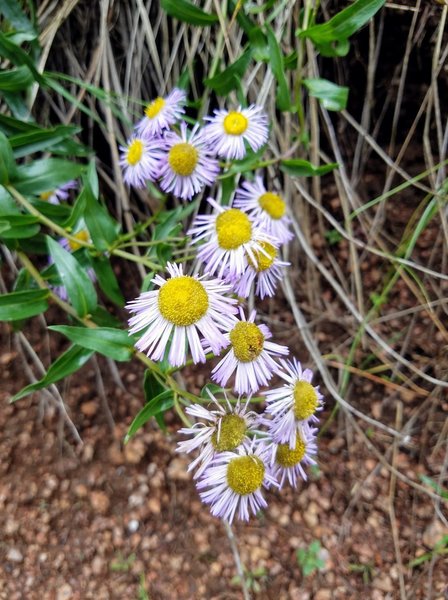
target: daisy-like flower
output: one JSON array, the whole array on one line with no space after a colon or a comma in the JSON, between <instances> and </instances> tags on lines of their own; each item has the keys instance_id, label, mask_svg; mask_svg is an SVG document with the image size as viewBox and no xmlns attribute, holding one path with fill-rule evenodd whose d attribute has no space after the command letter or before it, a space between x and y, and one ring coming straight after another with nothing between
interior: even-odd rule
<instances>
[{"instance_id":1,"label":"daisy-like flower","mask_svg":"<svg viewBox=\"0 0 448 600\"><path fill-rule=\"evenodd\" d=\"M128 141L126 146L120 146L121 153L120 164L123 169L124 175L124 181L129 185L138 188L145 188L147 180L156 181L159 175L159 171L163 152L161 149L161 140L155 138L151 140L133 135Z\"/></svg>"},{"instance_id":2,"label":"daisy-like flower","mask_svg":"<svg viewBox=\"0 0 448 600\"><path fill-rule=\"evenodd\" d=\"M295 446L291 449L288 444L272 444L272 468L273 476L279 480L279 487L282 488L286 479L293 488L297 487L298 479L301 478L306 481L308 477L302 465L312 465L317 464L313 457L317 454L316 436L317 428L312 428L306 427L299 430L297 434Z\"/></svg>"},{"instance_id":3,"label":"daisy-like flower","mask_svg":"<svg viewBox=\"0 0 448 600\"><path fill-rule=\"evenodd\" d=\"M43 192L39 195L39 199L50 203L55 205L59 205L62 201L66 201L69 197L70 190L76 189L78 185L76 180L71 180L58 188L54 190Z\"/></svg>"},{"instance_id":4,"label":"daisy-like flower","mask_svg":"<svg viewBox=\"0 0 448 600\"><path fill-rule=\"evenodd\" d=\"M145 116L137 123L136 128L138 135L145 137L153 137L161 134L164 130L169 129L171 125L175 124L185 112L183 106L186 102L186 92L175 87L166 97L157 97L148 104L145 109Z\"/></svg>"},{"instance_id":5,"label":"daisy-like flower","mask_svg":"<svg viewBox=\"0 0 448 600\"><path fill-rule=\"evenodd\" d=\"M248 521L251 513L255 514L260 510L266 507L267 503L262 494L262 488L278 485L270 470L268 453L269 451L263 443L253 443L250 448L240 447L237 452L224 452L218 455L211 465L207 468L196 486L200 490L206 490L199 493L203 502L210 505L212 515L225 519L231 523L236 513L240 520Z\"/></svg>"},{"instance_id":6,"label":"daisy-like flower","mask_svg":"<svg viewBox=\"0 0 448 600\"><path fill-rule=\"evenodd\" d=\"M283 368L276 373L285 380L286 384L279 388L264 392L267 402L266 413L271 415L272 419L269 423L270 434L276 443L288 444L291 449L295 448L297 441L297 432L310 423L319 421L315 413L323 409L323 397L319 391L319 387L311 384L313 373L310 369L302 369L301 363L294 358L293 361L280 361Z\"/></svg>"},{"instance_id":7,"label":"daisy-like flower","mask_svg":"<svg viewBox=\"0 0 448 600\"><path fill-rule=\"evenodd\" d=\"M238 296L246 298L249 296L253 284L256 279L256 284L255 293L262 299L266 296L272 297L275 293L277 282L283 277L283 268L291 264L289 262L281 261L278 257L278 249L273 243L261 241L260 245L262 249L253 251L256 258L255 263L248 257L248 264L243 274L238 282L234 285L234 289Z\"/></svg>"},{"instance_id":8,"label":"daisy-like flower","mask_svg":"<svg viewBox=\"0 0 448 600\"><path fill-rule=\"evenodd\" d=\"M234 206L248 213L255 221L260 223L265 229L270 234L279 240L281 244L288 242L294 237L292 233L289 229L290 219L286 214L286 203L278 194L267 191L260 176L257 176L253 182L245 181L240 188L237 189L235 195Z\"/></svg>"},{"instance_id":9,"label":"daisy-like flower","mask_svg":"<svg viewBox=\"0 0 448 600\"><path fill-rule=\"evenodd\" d=\"M251 441L247 434L256 421L257 416L253 411L247 411L249 400L242 405L239 400L233 407L226 398L226 407L219 403L213 395L209 393L211 399L215 406L212 411L199 404L194 404L186 408L186 414L203 420L195 423L192 427L179 429L179 433L190 436L189 440L179 442L176 451L189 453L198 449L200 454L189 465L188 472L199 466L194 478L200 477L207 466L219 452L234 451L242 445L249 446Z\"/></svg>"},{"instance_id":10,"label":"daisy-like flower","mask_svg":"<svg viewBox=\"0 0 448 600\"><path fill-rule=\"evenodd\" d=\"M214 110L214 116L205 118L209 123L205 128L208 141L211 147L217 155L229 159L241 159L245 157L246 153L245 141L255 151L262 147L268 140L269 129L267 116L262 107L253 104L246 108L239 107L237 111L219 110Z\"/></svg>"},{"instance_id":11,"label":"daisy-like flower","mask_svg":"<svg viewBox=\"0 0 448 600\"><path fill-rule=\"evenodd\" d=\"M199 125L195 125L190 133L187 130L187 126L183 121L180 126L180 135L172 131L166 132L163 139L163 147L165 151L161 162L160 175L161 179L160 185L163 190L177 197L188 200L198 193L207 185L213 185L219 172L219 165L217 160L211 156L202 132L198 131Z\"/></svg>"},{"instance_id":12,"label":"daisy-like flower","mask_svg":"<svg viewBox=\"0 0 448 600\"><path fill-rule=\"evenodd\" d=\"M257 264L257 252L262 252L262 242L269 242L273 241L262 228L252 223L247 214L238 209L230 207L222 207L211 198L207 200L215 210L213 214L197 216L188 234L193 236L192 242L196 243L205 240L198 253L197 260L206 265L206 271L210 273L217 273L219 277L226 277L229 281L241 276L247 266L249 258L253 264Z\"/></svg>"},{"instance_id":13,"label":"daisy-like flower","mask_svg":"<svg viewBox=\"0 0 448 600\"><path fill-rule=\"evenodd\" d=\"M154 360L162 360L171 334L173 334L168 359L170 365L177 367L185 364L187 346L190 347L194 363L205 362L206 358L199 334L203 337L216 355L229 343L221 330L227 331L233 324L237 310L235 306L236 300L223 295L231 290L230 286L218 279L206 280L202 277L183 275L183 266L167 263L167 269L171 278L166 280L158 274L152 281L159 289L142 293L137 299L128 303L126 308L135 315L129 320L131 334L147 329L135 346Z\"/></svg>"},{"instance_id":14,"label":"daisy-like flower","mask_svg":"<svg viewBox=\"0 0 448 600\"><path fill-rule=\"evenodd\" d=\"M230 343L230 349L224 357L212 371L212 379L224 387L235 372L235 379L234 389L240 394L250 394L255 392L262 386L267 385L273 374L279 370L279 366L273 357L281 356L289 353L288 347L267 341L273 336L266 325L255 325L256 310L252 311L247 322L243 311L240 309L241 320L236 322L226 336Z\"/></svg>"}]
</instances>

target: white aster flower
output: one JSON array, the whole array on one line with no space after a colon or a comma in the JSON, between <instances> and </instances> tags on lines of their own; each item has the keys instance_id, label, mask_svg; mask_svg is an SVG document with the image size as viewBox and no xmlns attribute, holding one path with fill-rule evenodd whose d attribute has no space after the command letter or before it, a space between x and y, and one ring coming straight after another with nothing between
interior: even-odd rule
<instances>
[{"instance_id":1,"label":"white aster flower","mask_svg":"<svg viewBox=\"0 0 448 600\"><path fill-rule=\"evenodd\" d=\"M272 416L272 420L268 423L270 434L275 442L288 444L291 449L295 448L298 430L310 423L319 421L315 413L323 409L323 397L319 391L319 387L311 384L313 373L310 369L302 369L301 363L295 357L292 361L281 360L282 369L276 373L287 382L281 387L264 392L267 402L266 413Z\"/></svg>"},{"instance_id":2,"label":"white aster flower","mask_svg":"<svg viewBox=\"0 0 448 600\"><path fill-rule=\"evenodd\" d=\"M160 185L163 190L180 198L189 200L203 189L206 185L210 186L214 183L219 172L219 165L217 160L212 157L201 131L198 131L199 125L195 125L190 133L187 130L187 126L183 121L180 126L180 135L172 131L166 131L163 140L164 155L161 164L160 175L161 179Z\"/></svg>"},{"instance_id":3,"label":"white aster flower","mask_svg":"<svg viewBox=\"0 0 448 600\"><path fill-rule=\"evenodd\" d=\"M76 180L71 180L58 188L54 190L43 192L39 195L39 199L50 203L54 205L59 205L61 201L66 201L69 197L70 190L77 189L78 185Z\"/></svg>"},{"instance_id":4,"label":"white aster flower","mask_svg":"<svg viewBox=\"0 0 448 600\"><path fill-rule=\"evenodd\" d=\"M248 521L251 513L255 514L260 510L267 507L267 503L262 494L262 488L274 485L278 485L270 470L268 453L269 451L263 443L253 443L250 448L240 447L237 452L224 452L218 455L211 465L207 467L197 486L198 490L206 490L200 492L201 501L210 505L212 515L225 519L231 523L236 514L240 520Z\"/></svg>"},{"instance_id":5,"label":"white aster flower","mask_svg":"<svg viewBox=\"0 0 448 600\"><path fill-rule=\"evenodd\" d=\"M190 416L203 420L195 423L192 427L179 429L179 433L192 437L188 440L179 442L176 451L189 453L198 449L200 454L189 464L188 471L198 468L194 478L199 478L207 466L220 452L234 451L242 445L246 446L250 445L249 431L256 421L257 415L253 412L247 410L249 399L243 405L239 400L233 407L226 397L226 407L219 403L213 395L209 393L211 399L215 406L211 411L200 404L194 404L186 408L186 413Z\"/></svg>"},{"instance_id":6,"label":"white aster flower","mask_svg":"<svg viewBox=\"0 0 448 600\"><path fill-rule=\"evenodd\" d=\"M193 236L192 243L205 241L198 251L197 260L205 264L206 272L215 273L220 277L225 277L229 280L233 280L241 275L251 260L253 264L257 264L257 252L262 252L262 242L275 242L262 228L258 227L251 222L247 214L238 209L230 207L221 207L212 197L207 200L215 210L211 215L197 215L188 234Z\"/></svg>"},{"instance_id":7,"label":"white aster flower","mask_svg":"<svg viewBox=\"0 0 448 600\"><path fill-rule=\"evenodd\" d=\"M217 155L229 159L241 159L245 157L246 153L245 141L255 152L267 142L269 132L267 116L262 107L253 104L246 108L239 107L237 111L219 110L214 110L214 116L205 118L209 123L205 128L207 139L211 147Z\"/></svg>"},{"instance_id":8,"label":"white aster flower","mask_svg":"<svg viewBox=\"0 0 448 600\"><path fill-rule=\"evenodd\" d=\"M298 479L301 478L306 482L307 478L303 465L315 465L316 463L313 457L317 454L316 436L317 428L302 427L297 433L295 446L291 449L287 443L283 444L272 444L272 453L271 464L274 477L279 480L279 487L282 488L286 479L293 488L297 487Z\"/></svg>"},{"instance_id":9,"label":"white aster flower","mask_svg":"<svg viewBox=\"0 0 448 600\"><path fill-rule=\"evenodd\" d=\"M291 220L286 214L286 202L277 194L266 190L261 177L257 176L253 182L245 181L240 188L236 189L233 205L248 213L254 221L261 224L269 234L278 239L281 244L288 242L294 237L289 228Z\"/></svg>"},{"instance_id":10,"label":"white aster flower","mask_svg":"<svg viewBox=\"0 0 448 600\"><path fill-rule=\"evenodd\" d=\"M289 353L288 347L267 341L273 336L266 325L258 325L254 323L256 311L252 311L247 322L244 313L240 308L240 321L233 319L236 321L226 336L230 343L228 352L212 371L212 379L220 385L225 386L234 373L235 379L234 389L240 394L250 394L255 392L262 386L267 385L273 374L279 370L279 366L273 358L281 355L285 355Z\"/></svg>"},{"instance_id":11,"label":"white aster flower","mask_svg":"<svg viewBox=\"0 0 448 600\"><path fill-rule=\"evenodd\" d=\"M205 362L206 357L199 337L199 333L216 355L229 343L221 330L227 331L233 324L236 300L225 296L231 287L218 279L207 280L202 277L184 275L182 265L167 263L167 269L171 277L168 281L158 275L152 280L160 289L142 293L137 299L128 303L126 308L135 315L129 320L130 334L147 329L135 346L153 360L162 360L171 335L173 333L168 359L170 365L177 367L186 363L186 350L189 345L194 363Z\"/></svg>"},{"instance_id":12,"label":"white aster flower","mask_svg":"<svg viewBox=\"0 0 448 600\"><path fill-rule=\"evenodd\" d=\"M151 140L133 135L128 141L126 146L120 146L121 153L120 162L124 175L124 180L127 184L136 188L145 188L147 180L155 182L159 175L160 164L163 154L160 140L155 139Z\"/></svg>"},{"instance_id":13,"label":"white aster flower","mask_svg":"<svg viewBox=\"0 0 448 600\"><path fill-rule=\"evenodd\" d=\"M281 261L278 256L278 249L274 243L261 241L260 245L262 249L253 251L256 258L255 264L249 257L247 266L242 276L234 285L234 290L238 296L247 298L251 291L254 281L256 281L255 293L262 299L266 296L270 297L274 296L278 281L282 279L284 267L289 266L290 262Z\"/></svg>"},{"instance_id":14,"label":"white aster flower","mask_svg":"<svg viewBox=\"0 0 448 600\"><path fill-rule=\"evenodd\" d=\"M145 137L153 137L161 134L164 130L168 129L180 119L185 112L183 107L186 102L186 92L175 87L166 97L157 97L148 104L145 109L145 115L136 126L136 130L139 135Z\"/></svg>"}]
</instances>

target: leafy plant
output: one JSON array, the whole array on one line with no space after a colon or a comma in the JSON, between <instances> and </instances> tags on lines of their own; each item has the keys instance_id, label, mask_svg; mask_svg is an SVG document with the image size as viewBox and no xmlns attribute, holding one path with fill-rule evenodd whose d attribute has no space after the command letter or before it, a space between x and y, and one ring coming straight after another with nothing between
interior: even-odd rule
<instances>
[{"instance_id":1,"label":"leafy plant","mask_svg":"<svg viewBox=\"0 0 448 600\"><path fill-rule=\"evenodd\" d=\"M296 558L298 563L302 570L303 575L306 577L324 568L325 566L325 561L320 556L322 548L320 543L318 540L314 540L307 548L300 548L296 550Z\"/></svg>"}]
</instances>

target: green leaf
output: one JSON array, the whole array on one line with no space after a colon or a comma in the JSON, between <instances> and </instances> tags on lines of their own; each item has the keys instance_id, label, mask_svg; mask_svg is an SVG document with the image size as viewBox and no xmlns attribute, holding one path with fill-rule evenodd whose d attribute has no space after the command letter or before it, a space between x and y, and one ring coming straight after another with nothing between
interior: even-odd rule
<instances>
[{"instance_id":1,"label":"green leaf","mask_svg":"<svg viewBox=\"0 0 448 600\"><path fill-rule=\"evenodd\" d=\"M6 35L0 31L0 55L10 60L14 65L23 65L27 66L35 80L43 86L46 84L45 78L38 72L30 55L22 49L18 43L14 41L14 37ZM32 39L28 34L27 38Z\"/></svg>"},{"instance_id":2,"label":"green leaf","mask_svg":"<svg viewBox=\"0 0 448 600\"><path fill-rule=\"evenodd\" d=\"M348 38L364 26L381 8L385 4L385 0L357 0L349 6L337 14L328 21L322 24L312 26L305 30L298 32L299 38L309 38L318 48L324 56L341 56L348 52ZM335 49L331 46L335 44Z\"/></svg>"},{"instance_id":3,"label":"green leaf","mask_svg":"<svg viewBox=\"0 0 448 600\"><path fill-rule=\"evenodd\" d=\"M92 266L98 279L99 286L109 299L117 305L121 307L123 306L125 302L113 270L108 257L106 256L99 256L97 257L91 256L90 259Z\"/></svg>"},{"instance_id":4,"label":"green leaf","mask_svg":"<svg viewBox=\"0 0 448 600\"><path fill-rule=\"evenodd\" d=\"M8 92L18 92L27 89L34 81L34 79L26 66L21 66L15 69L0 72L0 90Z\"/></svg>"},{"instance_id":5,"label":"green leaf","mask_svg":"<svg viewBox=\"0 0 448 600\"><path fill-rule=\"evenodd\" d=\"M65 126L61 125L50 129L37 129L33 126L29 127L28 131L17 133L10 138L10 143L16 158L22 157L37 152L46 150L72 137L78 133L81 129L74 126Z\"/></svg>"},{"instance_id":6,"label":"green leaf","mask_svg":"<svg viewBox=\"0 0 448 600\"><path fill-rule=\"evenodd\" d=\"M289 159L280 161L280 169L292 176L300 177L315 176L320 176L330 172L338 167L338 163L330 163L316 167L309 162L303 159Z\"/></svg>"},{"instance_id":7,"label":"green leaf","mask_svg":"<svg viewBox=\"0 0 448 600\"><path fill-rule=\"evenodd\" d=\"M27 386L11 398L10 402L12 403L32 393L50 385L64 378L80 369L92 356L94 351L74 345L57 358L49 368L45 376L38 381Z\"/></svg>"},{"instance_id":8,"label":"green leaf","mask_svg":"<svg viewBox=\"0 0 448 600\"><path fill-rule=\"evenodd\" d=\"M42 290L31 290L21 291L0 295L0 321L13 321L28 318L42 313L46 311L48 307L47 299L50 293L49 290Z\"/></svg>"},{"instance_id":9,"label":"green leaf","mask_svg":"<svg viewBox=\"0 0 448 600\"><path fill-rule=\"evenodd\" d=\"M129 361L133 353L133 340L129 336L127 331L106 327L89 328L73 326L50 326L49 329L63 334L73 343L96 352L100 353L117 361Z\"/></svg>"},{"instance_id":10,"label":"green leaf","mask_svg":"<svg viewBox=\"0 0 448 600\"><path fill-rule=\"evenodd\" d=\"M166 390L155 397L142 408L136 416L130 426L124 441L126 444L136 432L152 417L169 410L174 404L174 396L172 390Z\"/></svg>"},{"instance_id":11,"label":"green leaf","mask_svg":"<svg viewBox=\"0 0 448 600\"><path fill-rule=\"evenodd\" d=\"M83 193L85 194L85 201L84 218L92 240L95 246L99 250L104 251L108 250L113 243L117 238L117 233L118 225L109 214L105 208L101 205L95 196L87 176L85 177Z\"/></svg>"},{"instance_id":12,"label":"green leaf","mask_svg":"<svg viewBox=\"0 0 448 600\"><path fill-rule=\"evenodd\" d=\"M31 36L31 39L37 38L37 32L35 28L21 8L21 3L17 0L5 0L0 2L0 14L3 14L5 18L16 30L25 32Z\"/></svg>"},{"instance_id":13,"label":"green leaf","mask_svg":"<svg viewBox=\"0 0 448 600\"><path fill-rule=\"evenodd\" d=\"M157 380L151 370L147 369L145 372L143 385L145 400L147 403L151 401L166 390L161 383Z\"/></svg>"},{"instance_id":14,"label":"green leaf","mask_svg":"<svg viewBox=\"0 0 448 600\"><path fill-rule=\"evenodd\" d=\"M211 88L219 95L224 96L228 94L233 90L238 88L239 83L245 72L249 64L251 57L251 52L249 48L233 63L228 67L213 77L204 80L204 84Z\"/></svg>"},{"instance_id":15,"label":"green leaf","mask_svg":"<svg viewBox=\"0 0 448 600\"><path fill-rule=\"evenodd\" d=\"M202 26L203 27L212 25L218 21L218 15L208 13L202 10L187 0L161 0L160 4L163 10L169 15L181 21L194 25Z\"/></svg>"},{"instance_id":16,"label":"green leaf","mask_svg":"<svg viewBox=\"0 0 448 600\"><path fill-rule=\"evenodd\" d=\"M14 178L10 181L22 195L35 195L52 190L54 190L70 180L78 178L84 169L83 165L60 159L49 158L47 159L37 160L25 165L18 166Z\"/></svg>"},{"instance_id":17,"label":"green leaf","mask_svg":"<svg viewBox=\"0 0 448 600\"><path fill-rule=\"evenodd\" d=\"M11 215L4 215L0 216L0 238L7 239L22 239L32 237L38 233L40 229L37 218L31 215L13 214Z\"/></svg>"},{"instance_id":18,"label":"green leaf","mask_svg":"<svg viewBox=\"0 0 448 600\"><path fill-rule=\"evenodd\" d=\"M225 390L221 387L213 383L206 383L201 390L200 395L203 399L210 400L210 397L209 392L213 395L220 394L218 393L223 393Z\"/></svg>"},{"instance_id":19,"label":"green leaf","mask_svg":"<svg viewBox=\"0 0 448 600\"><path fill-rule=\"evenodd\" d=\"M303 82L305 86L308 90L310 95L319 99L323 107L331 111L337 111L344 110L347 104L349 89L348 87L340 86L332 82L325 79L304 79Z\"/></svg>"},{"instance_id":20,"label":"green leaf","mask_svg":"<svg viewBox=\"0 0 448 600\"><path fill-rule=\"evenodd\" d=\"M79 316L83 317L93 312L97 305L97 297L95 289L91 281L83 268L72 254L65 249L57 242L47 235L47 244L51 257L54 262L61 280L62 284L66 289L69 298Z\"/></svg>"},{"instance_id":21,"label":"green leaf","mask_svg":"<svg viewBox=\"0 0 448 600\"><path fill-rule=\"evenodd\" d=\"M285 76L284 56L278 43L274 32L270 26L266 26L270 58L270 67L277 81L276 102L278 109L282 111L289 111L291 103L288 83Z\"/></svg>"},{"instance_id":22,"label":"green leaf","mask_svg":"<svg viewBox=\"0 0 448 600\"><path fill-rule=\"evenodd\" d=\"M8 184L12 177L16 176L17 169L14 158L12 150L9 142L7 138L3 132L0 132L0 184L4 185Z\"/></svg>"}]
</instances>

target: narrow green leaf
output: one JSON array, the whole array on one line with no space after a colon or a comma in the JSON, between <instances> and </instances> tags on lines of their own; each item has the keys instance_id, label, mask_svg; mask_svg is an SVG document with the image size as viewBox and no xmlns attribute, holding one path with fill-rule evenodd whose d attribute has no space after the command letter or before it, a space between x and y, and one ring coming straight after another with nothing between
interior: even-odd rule
<instances>
[{"instance_id":1,"label":"narrow green leaf","mask_svg":"<svg viewBox=\"0 0 448 600\"><path fill-rule=\"evenodd\" d=\"M162 385L156 378L150 369L146 369L144 377L143 388L145 397L145 401L148 403L158 396L160 394L166 390Z\"/></svg>"},{"instance_id":2,"label":"narrow green leaf","mask_svg":"<svg viewBox=\"0 0 448 600\"><path fill-rule=\"evenodd\" d=\"M78 370L89 360L93 353L93 351L73 344L69 349L59 356L49 368L45 376L38 381L27 386L11 398L10 402L12 403L32 393L50 385L70 375Z\"/></svg>"},{"instance_id":3,"label":"narrow green leaf","mask_svg":"<svg viewBox=\"0 0 448 600\"><path fill-rule=\"evenodd\" d=\"M357 0L349 6L337 14L328 21L322 24L312 26L305 30L298 33L299 37L311 39L316 45L328 45L334 42L344 43L351 36L365 25L381 8L385 4L385 0Z\"/></svg>"},{"instance_id":4,"label":"narrow green leaf","mask_svg":"<svg viewBox=\"0 0 448 600\"><path fill-rule=\"evenodd\" d=\"M63 334L71 341L75 344L99 353L118 361L129 361L133 353L133 340L128 335L127 331L106 327L89 328L73 326L50 326L49 329Z\"/></svg>"},{"instance_id":5,"label":"narrow green leaf","mask_svg":"<svg viewBox=\"0 0 448 600\"><path fill-rule=\"evenodd\" d=\"M300 177L315 176L320 176L330 172L338 167L338 163L330 163L316 167L309 162L303 159L292 159L288 160L284 160L280 161L280 169L292 176Z\"/></svg>"},{"instance_id":6,"label":"narrow green leaf","mask_svg":"<svg viewBox=\"0 0 448 600\"><path fill-rule=\"evenodd\" d=\"M172 390L166 390L155 397L142 408L136 416L130 426L124 441L126 444L136 432L152 417L169 410L174 404L174 398Z\"/></svg>"},{"instance_id":7,"label":"narrow green leaf","mask_svg":"<svg viewBox=\"0 0 448 600\"><path fill-rule=\"evenodd\" d=\"M251 57L251 51L249 48L232 64L215 76L204 80L204 84L215 91L219 95L224 96L228 94L233 90L237 89L240 81L244 74L249 64Z\"/></svg>"},{"instance_id":8,"label":"narrow green leaf","mask_svg":"<svg viewBox=\"0 0 448 600\"><path fill-rule=\"evenodd\" d=\"M33 125L27 131L15 134L10 137L10 143L16 158L27 156L32 153L44 151L74 136L80 131L80 127L70 126L59 126L49 129L36 129Z\"/></svg>"},{"instance_id":9,"label":"narrow green leaf","mask_svg":"<svg viewBox=\"0 0 448 600\"><path fill-rule=\"evenodd\" d=\"M26 66L21 66L15 69L0 72L0 90L8 92L18 92L27 89L34 81L34 79Z\"/></svg>"},{"instance_id":10,"label":"narrow green leaf","mask_svg":"<svg viewBox=\"0 0 448 600\"><path fill-rule=\"evenodd\" d=\"M270 67L277 81L276 102L278 109L282 111L289 111L291 103L289 89L285 74L284 57L281 49L278 43L274 32L270 26L266 26L270 58Z\"/></svg>"},{"instance_id":11,"label":"narrow green leaf","mask_svg":"<svg viewBox=\"0 0 448 600\"><path fill-rule=\"evenodd\" d=\"M18 191L24 195L35 195L55 189L73 179L78 178L85 168L83 165L65 160L59 159L49 158L34 161L28 164L18 166L14 178L10 181Z\"/></svg>"},{"instance_id":12,"label":"narrow green leaf","mask_svg":"<svg viewBox=\"0 0 448 600\"><path fill-rule=\"evenodd\" d=\"M202 26L203 27L212 25L218 21L218 15L207 13L190 2L186 0L161 0L160 4L163 10L169 15L181 21L194 25Z\"/></svg>"},{"instance_id":13,"label":"narrow green leaf","mask_svg":"<svg viewBox=\"0 0 448 600\"><path fill-rule=\"evenodd\" d=\"M34 26L23 11L21 6L21 2L17 0L4 0L0 2L0 14L3 14L6 20L18 31L22 31L32 36L31 39L37 38L37 32Z\"/></svg>"},{"instance_id":14,"label":"narrow green leaf","mask_svg":"<svg viewBox=\"0 0 448 600\"><path fill-rule=\"evenodd\" d=\"M0 321L13 321L28 318L42 313L46 311L48 307L47 299L50 292L47 290L42 290L30 290L14 292L6 294L0 296Z\"/></svg>"},{"instance_id":15,"label":"narrow green leaf","mask_svg":"<svg viewBox=\"0 0 448 600\"><path fill-rule=\"evenodd\" d=\"M332 82L325 79L304 79L303 82L306 88L308 89L310 96L318 98L324 108L333 111L345 110L347 104L349 89L348 87L340 86Z\"/></svg>"},{"instance_id":16,"label":"narrow green leaf","mask_svg":"<svg viewBox=\"0 0 448 600\"><path fill-rule=\"evenodd\" d=\"M83 268L73 255L62 247L58 242L47 236L47 243L50 255L55 264L63 286L65 287L69 298L79 316L83 317L93 312L97 305L97 297L95 289L90 279Z\"/></svg>"},{"instance_id":17,"label":"narrow green leaf","mask_svg":"<svg viewBox=\"0 0 448 600\"><path fill-rule=\"evenodd\" d=\"M17 169L14 158L12 150L9 142L7 138L3 132L0 132L0 184L4 185L8 184L11 179L16 175Z\"/></svg>"},{"instance_id":18,"label":"narrow green leaf","mask_svg":"<svg viewBox=\"0 0 448 600\"><path fill-rule=\"evenodd\" d=\"M200 395L203 399L210 400L210 398L209 391L212 395L216 395L217 393L221 393L225 391L224 388L221 387L213 383L206 383L201 390Z\"/></svg>"},{"instance_id":19,"label":"narrow green leaf","mask_svg":"<svg viewBox=\"0 0 448 600\"><path fill-rule=\"evenodd\" d=\"M40 229L37 218L31 215L13 214L11 215L4 215L0 216L0 238L7 239L23 239L32 237L38 233Z\"/></svg>"},{"instance_id":20,"label":"narrow green leaf","mask_svg":"<svg viewBox=\"0 0 448 600\"><path fill-rule=\"evenodd\" d=\"M87 178L84 178L84 187L83 192L85 195L85 201L84 218L92 240L95 246L99 250L104 251L108 250L113 243L117 238L117 233L118 225L109 214L105 208L98 201L93 192L90 184Z\"/></svg>"},{"instance_id":21,"label":"narrow green leaf","mask_svg":"<svg viewBox=\"0 0 448 600\"><path fill-rule=\"evenodd\" d=\"M27 66L36 81L42 85L45 85L45 78L38 72L30 55L22 49L18 43L14 41L13 37L6 35L0 31L0 55L10 60L14 65L23 65Z\"/></svg>"},{"instance_id":22,"label":"narrow green leaf","mask_svg":"<svg viewBox=\"0 0 448 600\"><path fill-rule=\"evenodd\" d=\"M91 256L90 259L92 266L98 279L99 286L109 299L116 304L121 307L123 306L125 302L115 275L109 260L108 256L99 256L97 257Z\"/></svg>"}]
</instances>

